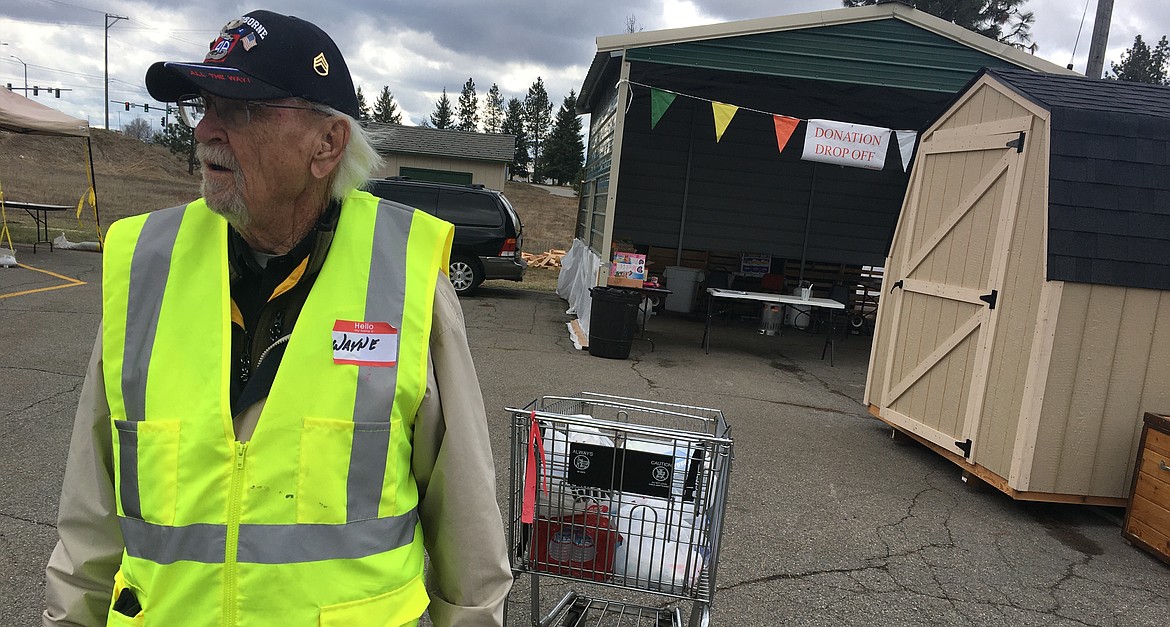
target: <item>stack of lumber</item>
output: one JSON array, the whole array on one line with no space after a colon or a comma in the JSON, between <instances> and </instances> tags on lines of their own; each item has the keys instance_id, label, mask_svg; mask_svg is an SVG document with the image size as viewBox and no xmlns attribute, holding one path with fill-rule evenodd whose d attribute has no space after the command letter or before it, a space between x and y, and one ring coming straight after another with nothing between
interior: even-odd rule
<instances>
[{"instance_id":1,"label":"stack of lumber","mask_svg":"<svg viewBox=\"0 0 1170 627\"><path fill-rule=\"evenodd\" d=\"M533 254L525 252L521 253L522 258L528 262L529 267L548 268L561 267L561 260L565 255L567 251L556 249L551 249L543 253Z\"/></svg>"}]
</instances>

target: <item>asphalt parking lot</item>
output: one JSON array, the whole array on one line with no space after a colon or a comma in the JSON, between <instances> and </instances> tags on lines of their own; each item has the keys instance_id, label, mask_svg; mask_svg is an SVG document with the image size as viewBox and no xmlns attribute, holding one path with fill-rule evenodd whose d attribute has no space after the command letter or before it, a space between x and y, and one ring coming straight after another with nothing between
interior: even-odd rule
<instances>
[{"instance_id":1,"label":"asphalt parking lot","mask_svg":"<svg viewBox=\"0 0 1170 627\"><path fill-rule=\"evenodd\" d=\"M503 408L525 404L539 396L572 394L584 390L723 409L735 440L735 456L712 625L1166 625L1170 614L1170 568L1125 542L1119 533L1122 510L1017 502L986 486L963 483L958 468L912 441L896 438L861 406L869 341L858 336L837 344L835 367L820 359L822 338L798 332L763 338L747 323L717 322L710 355L699 348L702 323L677 314L651 317L647 342L636 341L629 360L605 360L574 349L566 329L565 303L553 294L520 290L505 284L489 285L462 301L487 410L498 469L499 498L508 493L509 417ZM0 625L38 625L43 600L43 567L55 541L56 506L75 406L100 314L100 256L76 251L37 252L21 245L17 259L28 267L0 268L0 558ZM530 579L519 578L510 603L510 625L528 624ZM547 608L568 585L542 577L543 608Z\"/></svg>"}]
</instances>

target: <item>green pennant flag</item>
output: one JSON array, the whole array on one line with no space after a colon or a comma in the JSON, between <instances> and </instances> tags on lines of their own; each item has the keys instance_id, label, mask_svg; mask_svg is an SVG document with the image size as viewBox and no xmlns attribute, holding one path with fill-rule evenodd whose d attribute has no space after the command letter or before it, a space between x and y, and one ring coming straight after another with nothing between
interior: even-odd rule
<instances>
[{"instance_id":1,"label":"green pennant flag","mask_svg":"<svg viewBox=\"0 0 1170 627\"><path fill-rule=\"evenodd\" d=\"M655 88L651 88L652 103L652 113L651 123L653 129L666 111L674 101L676 94L672 92L662 90Z\"/></svg>"}]
</instances>

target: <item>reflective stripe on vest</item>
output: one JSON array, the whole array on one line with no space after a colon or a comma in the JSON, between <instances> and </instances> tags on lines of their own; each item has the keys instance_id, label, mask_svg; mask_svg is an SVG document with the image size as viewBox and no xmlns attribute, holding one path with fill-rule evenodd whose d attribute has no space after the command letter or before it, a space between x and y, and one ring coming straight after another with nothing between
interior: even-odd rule
<instances>
[{"instance_id":1,"label":"reflective stripe on vest","mask_svg":"<svg viewBox=\"0 0 1170 627\"><path fill-rule=\"evenodd\" d=\"M230 302L227 283L226 224L201 202L117 222L107 237L103 299L103 363L114 437L117 500L126 549L121 577L147 597L155 581L161 588L175 585L175 577L192 577L200 586L236 584L249 592L238 599L241 612L263 606L278 589L300 578L297 563L326 575L327 581L280 610L290 616L304 608L367 598L384 585L415 580L422 567L422 545L417 530L417 490L410 472L409 434L426 386L427 358L435 281L449 256L452 226L423 213L355 191L345 201L330 252L302 309L250 443L235 442L226 389L230 372ZM398 351L396 367L335 363L331 332L335 321L389 323L397 332ZM186 563L239 567L238 575L208 580L209 572ZM353 572L366 575L360 583L345 580Z\"/></svg>"}]
</instances>

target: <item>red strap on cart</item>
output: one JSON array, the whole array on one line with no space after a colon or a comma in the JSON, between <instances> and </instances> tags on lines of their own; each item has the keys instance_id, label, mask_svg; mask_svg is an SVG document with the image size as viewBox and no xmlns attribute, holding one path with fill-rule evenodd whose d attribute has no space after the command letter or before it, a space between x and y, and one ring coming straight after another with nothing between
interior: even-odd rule
<instances>
[{"instance_id":1,"label":"red strap on cart","mask_svg":"<svg viewBox=\"0 0 1170 627\"><path fill-rule=\"evenodd\" d=\"M542 464L545 458L541 434L534 409L530 417L530 427L528 452L524 484L524 491L521 518L521 522L529 524L533 523L535 519L536 487L536 477L537 471L536 455L539 451ZM547 474L542 473L542 485L544 493L548 495Z\"/></svg>"}]
</instances>

